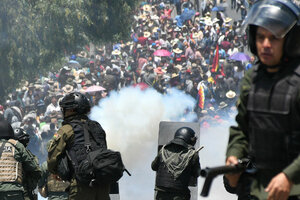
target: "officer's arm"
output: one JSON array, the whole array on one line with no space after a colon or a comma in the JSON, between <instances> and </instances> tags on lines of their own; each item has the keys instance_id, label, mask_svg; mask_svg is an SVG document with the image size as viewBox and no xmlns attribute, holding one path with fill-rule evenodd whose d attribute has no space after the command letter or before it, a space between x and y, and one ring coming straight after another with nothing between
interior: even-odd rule
<instances>
[{"instance_id":1,"label":"officer's arm","mask_svg":"<svg viewBox=\"0 0 300 200\"><path fill-rule=\"evenodd\" d=\"M193 157L192 160L192 172L191 170L192 174L191 175L196 178L200 176L201 167L199 159L199 156L197 152Z\"/></svg>"},{"instance_id":2,"label":"officer's arm","mask_svg":"<svg viewBox=\"0 0 300 200\"><path fill-rule=\"evenodd\" d=\"M73 131L71 126L69 125L64 125L64 126L59 129L59 130L54 136L50 143L50 145L48 148L48 159L47 161L49 173L50 172L54 174L57 174L57 165L58 160L65 152L65 150L67 143L70 139L73 134Z\"/></svg>"},{"instance_id":3,"label":"officer's arm","mask_svg":"<svg viewBox=\"0 0 300 200\"><path fill-rule=\"evenodd\" d=\"M22 168L24 172L25 175L26 173L26 177L30 177L30 180L33 185L36 185L41 176L41 171L39 166L33 158L27 151L23 145L21 143L17 142L15 146L16 150L20 153L16 154L16 160L22 163Z\"/></svg>"},{"instance_id":4,"label":"officer's arm","mask_svg":"<svg viewBox=\"0 0 300 200\"><path fill-rule=\"evenodd\" d=\"M291 180L294 184L299 184L300 182L300 154L292 163L283 170L283 174L284 172L290 181ZM300 91L298 91L297 104L297 108L299 114L300 111Z\"/></svg>"},{"instance_id":5,"label":"officer's arm","mask_svg":"<svg viewBox=\"0 0 300 200\"><path fill-rule=\"evenodd\" d=\"M47 163L46 161L42 164L41 169L41 173L42 171L41 176L41 177L38 183L38 187L41 188L45 185L46 185L48 175L47 168Z\"/></svg>"},{"instance_id":6,"label":"officer's arm","mask_svg":"<svg viewBox=\"0 0 300 200\"><path fill-rule=\"evenodd\" d=\"M151 167L153 171L157 171L159 166L159 156L157 155L153 162L152 161Z\"/></svg>"}]
</instances>

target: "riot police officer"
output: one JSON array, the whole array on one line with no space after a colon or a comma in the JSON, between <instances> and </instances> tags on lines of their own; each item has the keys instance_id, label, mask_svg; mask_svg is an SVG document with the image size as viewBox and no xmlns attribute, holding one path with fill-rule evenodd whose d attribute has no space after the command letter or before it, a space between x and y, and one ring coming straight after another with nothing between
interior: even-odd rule
<instances>
[{"instance_id":1,"label":"riot police officer","mask_svg":"<svg viewBox=\"0 0 300 200\"><path fill-rule=\"evenodd\" d=\"M190 200L190 191L188 187L191 177L197 178L200 174L200 165L198 153L194 148L197 138L192 128L186 127L181 127L175 132L174 139L167 144L162 147L153 162L151 166L153 170L157 172L156 177L156 186L155 184L156 195L155 200L168 200L172 199L185 200Z\"/></svg>"},{"instance_id":2,"label":"riot police officer","mask_svg":"<svg viewBox=\"0 0 300 200\"><path fill-rule=\"evenodd\" d=\"M32 180L32 179L31 175L27 174L24 174L23 182L24 192L24 199L27 200L37 200L37 194L33 191L36 189L37 185L37 183L35 179ZM32 160L33 161L34 161L36 166L39 166L38 158L28 149L27 148L28 142L29 144L30 136L21 128L18 128L14 129L14 139L18 141L22 144L23 144L27 152L30 156Z\"/></svg>"},{"instance_id":3,"label":"riot police officer","mask_svg":"<svg viewBox=\"0 0 300 200\"><path fill-rule=\"evenodd\" d=\"M299 122L300 116L300 99L299 95L300 89L300 25L300 11L299 7L289 0L262 0L255 3L252 7L245 21L244 26L248 28L249 46L251 51L258 59L256 65L246 72L245 76L241 83L240 94L237 104L238 113L236 119L238 125L230 127L230 134L226 157L226 165L236 165L239 159L245 157L250 157L257 170L253 175L252 173L246 185L242 187L248 189L249 194L247 199L299 199L300 191L299 185L300 181L300 159L299 155L300 151L300 126ZM226 176L231 187L238 187L240 183L244 182L239 174L233 175L227 174Z\"/></svg>"},{"instance_id":4,"label":"riot police officer","mask_svg":"<svg viewBox=\"0 0 300 200\"><path fill-rule=\"evenodd\" d=\"M31 180L36 185L39 179L41 171L36 163L29 154L21 143L14 139L14 132L10 124L5 121L0 121L0 165L1 169L0 176L0 199L5 200L11 199L20 200L24 200L24 195L23 197L24 189L23 184L24 174L30 174Z\"/></svg>"},{"instance_id":5,"label":"riot police officer","mask_svg":"<svg viewBox=\"0 0 300 200\"><path fill-rule=\"evenodd\" d=\"M64 118L63 125L54 136L48 149L48 170L54 174L59 174L57 167L59 162L59 159L67 152L69 156L69 166L73 173L70 182L69 199L73 200L90 199L97 199L105 200L110 199L109 196L110 185L105 183L89 185L84 184L77 180L76 177L78 166L86 157L87 153L84 142L84 131L86 127L89 132L92 150L99 149L107 149L106 134L98 122L90 120L87 116L90 110L90 103L86 96L78 92L72 92L63 97L64 98L60 101L60 105Z\"/></svg>"}]
</instances>

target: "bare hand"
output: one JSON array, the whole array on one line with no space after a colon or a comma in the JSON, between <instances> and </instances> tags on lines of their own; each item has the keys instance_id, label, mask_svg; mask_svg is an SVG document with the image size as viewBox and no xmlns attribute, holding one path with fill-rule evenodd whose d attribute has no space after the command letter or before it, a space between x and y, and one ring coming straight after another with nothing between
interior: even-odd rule
<instances>
[{"instance_id":1,"label":"bare hand","mask_svg":"<svg viewBox=\"0 0 300 200\"><path fill-rule=\"evenodd\" d=\"M230 186L232 187L236 187L238 183L238 181L240 177L241 173L237 173L235 174L225 174L225 176L228 180ZM229 156L226 160L226 165L236 165L238 164L238 160L237 157L233 156Z\"/></svg>"},{"instance_id":2,"label":"bare hand","mask_svg":"<svg viewBox=\"0 0 300 200\"><path fill-rule=\"evenodd\" d=\"M268 191L268 199L266 200L287 200L289 196L290 191L293 184L287 177L284 173L280 173L274 177L273 178L265 190L267 193Z\"/></svg>"}]
</instances>

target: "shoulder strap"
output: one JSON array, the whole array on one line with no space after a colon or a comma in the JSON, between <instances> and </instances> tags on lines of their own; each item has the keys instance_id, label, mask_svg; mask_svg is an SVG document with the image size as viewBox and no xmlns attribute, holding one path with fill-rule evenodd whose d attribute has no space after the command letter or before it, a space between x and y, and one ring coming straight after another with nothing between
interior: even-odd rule
<instances>
[{"instance_id":1,"label":"shoulder strap","mask_svg":"<svg viewBox=\"0 0 300 200\"><path fill-rule=\"evenodd\" d=\"M7 142L5 140L5 143L4 141L0 147L0 156L1 158L4 148L4 147Z\"/></svg>"},{"instance_id":2,"label":"shoulder strap","mask_svg":"<svg viewBox=\"0 0 300 200\"><path fill-rule=\"evenodd\" d=\"M85 140L84 144L86 148L87 153L88 152L91 151L91 143L89 137L89 133L88 128L86 123L83 123L84 135L84 140Z\"/></svg>"},{"instance_id":3,"label":"shoulder strap","mask_svg":"<svg viewBox=\"0 0 300 200\"><path fill-rule=\"evenodd\" d=\"M85 139L84 146L86 147L86 151L88 152L91 151L91 147L90 136L89 129L87 123L87 121L83 122L85 121L77 120L73 120L70 122L69 123L73 128L72 123L74 123L75 122L81 124L82 128L83 126L84 134L84 141ZM92 136L93 138L93 135Z\"/></svg>"},{"instance_id":4,"label":"shoulder strap","mask_svg":"<svg viewBox=\"0 0 300 200\"><path fill-rule=\"evenodd\" d=\"M16 145L18 141L13 139L9 139L8 142L15 146Z\"/></svg>"}]
</instances>

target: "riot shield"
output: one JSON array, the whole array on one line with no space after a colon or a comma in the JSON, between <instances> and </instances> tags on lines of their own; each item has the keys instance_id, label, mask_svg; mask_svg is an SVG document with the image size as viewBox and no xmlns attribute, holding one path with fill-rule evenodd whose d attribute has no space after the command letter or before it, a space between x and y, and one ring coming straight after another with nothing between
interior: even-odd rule
<instances>
[{"instance_id":1,"label":"riot shield","mask_svg":"<svg viewBox=\"0 0 300 200\"><path fill-rule=\"evenodd\" d=\"M198 139L195 145L195 149L197 149L199 148L200 128L200 123L188 122L175 122L165 121L161 121L159 125L159 129L158 146L158 152L162 146L167 143L171 141L174 137L174 135L177 129L179 129L181 127L188 127L194 130L195 134ZM197 180L196 178L192 178L189 185L192 187L189 187L189 188L191 192L191 200L197 200L198 198L198 191Z\"/></svg>"},{"instance_id":2,"label":"riot shield","mask_svg":"<svg viewBox=\"0 0 300 200\"><path fill-rule=\"evenodd\" d=\"M114 182L116 183L112 183L110 189L110 199L113 200L120 200L119 190L119 186L118 182Z\"/></svg>"}]
</instances>

